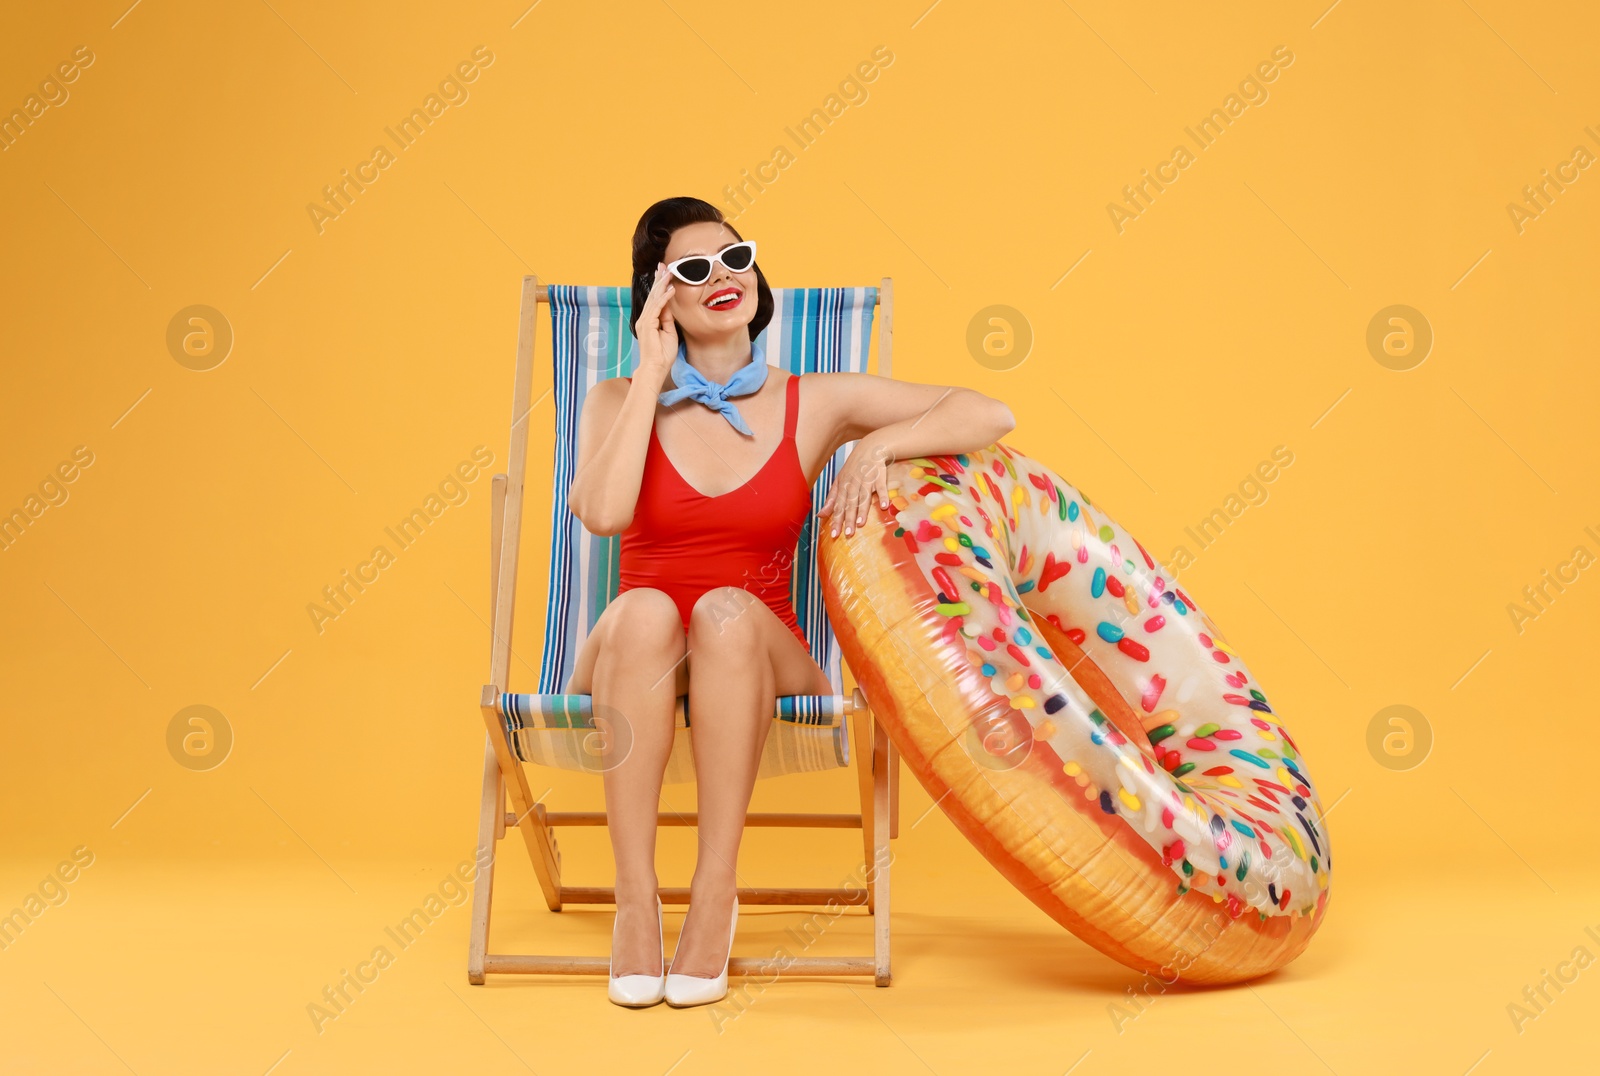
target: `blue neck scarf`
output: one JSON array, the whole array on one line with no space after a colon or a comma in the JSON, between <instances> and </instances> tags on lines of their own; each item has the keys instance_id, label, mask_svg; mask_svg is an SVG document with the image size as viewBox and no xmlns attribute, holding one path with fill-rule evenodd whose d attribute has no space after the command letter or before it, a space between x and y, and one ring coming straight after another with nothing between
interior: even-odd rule
<instances>
[{"instance_id":1,"label":"blue neck scarf","mask_svg":"<svg viewBox=\"0 0 1600 1076\"><path fill-rule=\"evenodd\" d=\"M686 342L682 342L671 370L671 377L676 387L659 394L661 404L670 406L684 399L693 399L719 412L742 434L753 435L730 398L754 393L764 384L769 370L763 335L752 341L752 355L749 363L735 372L726 384L708 379L687 361Z\"/></svg>"}]
</instances>

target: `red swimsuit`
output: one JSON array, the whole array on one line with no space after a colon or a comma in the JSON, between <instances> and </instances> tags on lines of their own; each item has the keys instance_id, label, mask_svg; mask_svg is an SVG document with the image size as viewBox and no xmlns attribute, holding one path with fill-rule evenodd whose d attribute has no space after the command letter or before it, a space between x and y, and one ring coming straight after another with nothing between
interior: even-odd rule
<instances>
[{"instance_id":1,"label":"red swimsuit","mask_svg":"<svg viewBox=\"0 0 1600 1076\"><path fill-rule=\"evenodd\" d=\"M737 586L757 596L809 647L791 604L790 587L796 544L811 507L811 491L795 446L799 377L791 374L787 379L784 433L778 446L757 473L742 486L713 498L699 493L684 480L661 447L653 423L632 523L621 535L619 594L636 587L651 587L669 594L677 605L687 632L693 605L702 594L721 586ZM735 616L738 608L730 608L725 615Z\"/></svg>"}]
</instances>

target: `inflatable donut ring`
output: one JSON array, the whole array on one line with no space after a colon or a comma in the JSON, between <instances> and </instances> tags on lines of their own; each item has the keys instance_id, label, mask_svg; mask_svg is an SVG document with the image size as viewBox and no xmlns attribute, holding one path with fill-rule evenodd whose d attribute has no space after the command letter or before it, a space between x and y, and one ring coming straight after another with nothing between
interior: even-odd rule
<instances>
[{"instance_id":1,"label":"inflatable donut ring","mask_svg":"<svg viewBox=\"0 0 1600 1076\"><path fill-rule=\"evenodd\" d=\"M1244 664L1211 620L1133 538L1054 472L1000 442L973 453L899 461L888 466L891 510L870 509L868 523L850 536L822 534L819 550L829 617L856 679L912 772L959 829L1000 872L1051 917L1087 943L1132 968L1194 983L1227 983L1266 974L1296 958L1319 926L1328 901L1331 860L1323 808L1297 746Z\"/></svg>"}]
</instances>

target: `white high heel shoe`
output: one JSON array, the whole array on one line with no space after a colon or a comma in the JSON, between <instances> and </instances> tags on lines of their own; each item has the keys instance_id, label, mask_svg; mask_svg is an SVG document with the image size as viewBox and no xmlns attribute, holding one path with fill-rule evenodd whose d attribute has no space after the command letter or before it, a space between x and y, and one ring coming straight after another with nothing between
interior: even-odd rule
<instances>
[{"instance_id":1,"label":"white high heel shoe","mask_svg":"<svg viewBox=\"0 0 1600 1076\"><path fill-rule=\"evenodd\" d=\"M635 974L616 977L610 974L610 967L608 963L608 999L614 1003L628 1007L646 1007L660 1002L665 995L667 977L664 970L660 975ZM658 936L664 935L661 902L658 895ZM614 919L613 932L613 953L615 948L616 927Z\"/></svg>"},{"instance_id":2,"label":"white high heel shoe","mask_svg":"<svg viewBox=\"0 0 1600 1076\"><path fill-rule=\"evenodd\" d=\"M668 972L665 982L665 998L670 1007L687 1007L720 1001L727 994L728 967L731 957L731 949L737 929L738 913L738 901L735 895L732 910L728 953L721 972L715 979Z\"/></svg>"}]
</instances>

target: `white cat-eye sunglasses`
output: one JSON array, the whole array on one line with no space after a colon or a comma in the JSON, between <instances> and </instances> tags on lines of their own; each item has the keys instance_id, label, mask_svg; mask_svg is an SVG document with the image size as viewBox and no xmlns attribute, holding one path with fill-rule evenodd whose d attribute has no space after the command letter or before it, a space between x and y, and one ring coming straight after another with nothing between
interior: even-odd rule
<instances>
[{"instance_id":1,"label":"white cat-eye sunglasses","mask_svg":"<svg viewBox=\"0 0 1600 1076\"><path fill-rule=\"evenodd\" d=\"M735 243L712 255L693 255L668 263L666 268L674 277L690 285L699 285L709 280L712 274L714 262L719 262L734 273L747 271L754 265L756 254L756 242L747 240Z\"/></svg>"}]
</instances>

